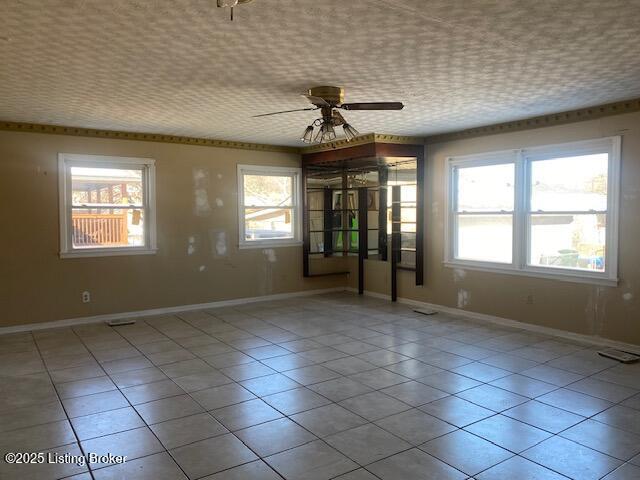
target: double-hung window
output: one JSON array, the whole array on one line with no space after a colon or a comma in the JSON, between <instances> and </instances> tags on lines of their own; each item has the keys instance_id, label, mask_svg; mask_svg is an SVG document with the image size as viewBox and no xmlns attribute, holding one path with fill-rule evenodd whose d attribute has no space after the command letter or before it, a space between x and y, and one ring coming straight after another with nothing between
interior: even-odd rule
<instances>
[{"instance_id":1,"label":"double-hung window","mask_svg":"<svg viewBox=\"0 0 640 480\"><path fill-rule=\"evenodd\" d=\"M300 179L301 173L299 168L273 167L242 165L238 165L239 230L240 248L294 245L301 244L300 193Z\"/></svg>"},{"instance_id":2,"label":"double-hung window","mask_svg":"<svg viewBox=\"0 0 640 480\"><path fill-rule=\"evenodd\" d=\"M155 173L154 160L142 158L114 157L75 154L59 154L60 257L149 254L156 253L155 208Z\"/></svg>"},{"instance_id":3,"label":"double-hung window","mask_svg":"<svg viewBox=\"0 0 640 480\"><path fill-rule=\"evenodd\" d=\"M451 265L575 281L615 284L617 280L617 250L620 138L613 137L587 141L448 158L448 212L446 226L446 263Z\"/></svg>"}]
</instances>

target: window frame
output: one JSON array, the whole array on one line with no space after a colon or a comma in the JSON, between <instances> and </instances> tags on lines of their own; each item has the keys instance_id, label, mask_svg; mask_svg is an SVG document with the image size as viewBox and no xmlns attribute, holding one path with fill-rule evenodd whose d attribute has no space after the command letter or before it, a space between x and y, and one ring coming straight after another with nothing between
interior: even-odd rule
<instances>
[{"instance_id":1,"label":"window frame","mask_svg":"<svg viewBox=\"0 0 640 480\"><path fill-rule=\"evenodd\" d=\"M155 159L144 158L81 154L59 153L58 159L59 200L60 258L96 257L138 255L148 255L157 253L155 170ZM142 207L135 207L143 210L145 241L145 246L136 246L85 248L74 248L70 229L72 212L72 187L71 170L73 166L124 169L142 169L143 197Z\"/></svg>"},{"instance_id":2,"label":"window frame","mask_svg":"<svg viewBox=\"0 0 640 480\"><path fill-rule=\"evenodd\" d=\"M621 136L614 136L602 138L557 144L514 149L445 158L446 205L444 266L450 267L543 278L582 283L589 283L614 286L618 284L618 248ZM535 161L563 157L585 155L608 152L607 197L605 251L606 251L605 270L600 272L562 267L540 266L530 264L529 259L531 248L531 217L539 211L531 212L531 164ZM457 168L462 167L491 165L509 163L515 164L514 185L514 204L512 242L512 263L504 263L456 258L457 236L456 208L457 190ZM588 209L579 213L589 213Z\"/></svg>"},{"instance_id":3,"label":"window frame","mask_svg":"<svg viewBox=\"0 0 640 480\"><path fill-rule=\"evenodd\" d=\"M293 167L284 167L238 164L237 169L238 195L238 218L239 248L244 249L281 247L302 245L302 200L301 177L302 173L301 168ZM292 205L285 208L292 208L292 225L293 238L282 238L250 240L245 240L245 208L265 208L261 206L244 205L244 179L245 175L282 176L290 176L292 179L293 190L292 195Z\"/></svg>"}]
</instances>

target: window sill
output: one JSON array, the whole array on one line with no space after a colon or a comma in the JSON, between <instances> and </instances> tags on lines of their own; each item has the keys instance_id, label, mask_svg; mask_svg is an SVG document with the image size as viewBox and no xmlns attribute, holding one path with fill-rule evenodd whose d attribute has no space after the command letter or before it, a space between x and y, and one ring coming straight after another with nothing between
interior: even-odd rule
<instances>
[{"instance_id":1,"label":"window sill","mask_svg":"<svg viewBox=\"0 0 640 480\"><path fill-rule=\"evenodd\" d=\"M120 249L97 249L77 250L69 252L60 252L59 256L61 259L72 258L83 258L98 257L119 256L144 255L153 255L157 253L158 249L145 249L124 248Z\"/></svg>"},{"instance_id":2,"label":"window sill","mask_svg":"<svg viewBox=\"0 0 640 480\"><path fill-rule=\"evenodd\" d=\"M258 241L247 243L242 243L238 246L240 250L249 249L276 248L281 247L302 246L304 242L297 240L287 240L279 241L267 240L262 241Z\"/></svg>"},{"instance_id":3,"label":"window sill","mask_svg":"<svg viewBox=\"0 0 640 480\"><path fill-rule=\"evenodd\" d=\"M567 282L589 284L616 287L618 284L618 278L613 279L601 276L594 276L562 271L562 272L555 271L549 272L527 269L519 270L509 266L501 266L493 264L489 265L480 265L476 262L454 261L443 261L445 267L452 268L494 273L546 279Z\"/></svg>"}]
</instances>

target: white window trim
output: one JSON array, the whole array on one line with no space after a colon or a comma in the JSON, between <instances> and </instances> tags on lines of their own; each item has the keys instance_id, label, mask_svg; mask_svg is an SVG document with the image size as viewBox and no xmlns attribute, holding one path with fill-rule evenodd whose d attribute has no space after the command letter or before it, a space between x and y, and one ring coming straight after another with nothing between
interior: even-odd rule
<instances>
[{"instance_id":1,"label":"white window trim","mask_svg":"<svg viewBox=\"0 0 640 480\"><path fill-rule=\"evenodd\" d=\"M79 154L59 153L58 158L60 242L60 258L73 258L155 254L157 250L156 215L155 176L155 160L146 158L123 157ZM145 246L133 247L86 248L74 250L71 237L71 201L72 197L70 166L94 167L102 167L110 166L119 167L130 167L143 168L144 172L143 176L145 199L143 203L145 224Z\"/></svg>"},{"instance_id":2,"label":"white window trim","mask_svg":"<svg viewBox=\"0 0 640 480\"><path fill-rule=\"evenodd\" d=\"M272 248L302 245L302 211L301 168L266 166L238 164L237 169L238 193L238 218L239 240L239 249L268 248ZM245 231L244 212L245 208L244 199L244 176L249 174L262 175L283 175L292 176L293 180L293 238L249 240L245 240Z\"/></svg>"},{"instance_id":3,"label":"white window trim","mask_svg":"<svg viewBox=\"0 0 640 480\"><path fill-rule=\"evenodd\" d=\"M614 286L618 285L618 248L621 136L574 142L453 157L445 158L446 205L444 266L448 267L541 278L572 282ZM573 269L535 266L527 264L530 245L528 219L529 185L530 172L529 165L533 161L565 155L577 155L593 153L605 151L609 154L607 193L607 221L606 244L607 259L604 272L596 272ZM456 228L453 208L455 204L456 188L453 172L456 167L490 165L505 163L515 163L515 177L513 225L513 262L508 264L486 261L467 260L455 258L454 253L456 243Z\"/></svg>"}]
</instances>

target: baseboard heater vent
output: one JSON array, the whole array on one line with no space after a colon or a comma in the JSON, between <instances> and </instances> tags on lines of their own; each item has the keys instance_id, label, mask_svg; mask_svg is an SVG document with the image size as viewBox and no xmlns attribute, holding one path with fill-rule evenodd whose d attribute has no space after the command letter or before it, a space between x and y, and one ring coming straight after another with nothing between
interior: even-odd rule
<instances>
[{"instance_id":1,"label":"baseboard heater vent","mask_svg":"<svg viewBox=\"0 0 640 480\"><path fill-rule=\"evenodd\" d=\"M623 363L634 363L640 360L640 356L627 352L611 348L597 352L600 355L609 358L614 359Z\"/></svg>"},{"instance_id":2,"label":"baseboard heater vent","mask_svg":"<svg viewBox=\"0 0 640 480\"><path fill-rule=\"evenodd\" d=\"M425 315L434 315L438 313L436 310L426 309L414 309L414 312L419 313Z\"/></svg>"},{"instance_id":3,"label":"baseboard heater vent","mask_svg":"<svg viewBox=\"0 0 640 480\"><path fill-rule=\"evenodd\" d=\"M126 325L135 324L136 320L132 318L122 318L124 319L119 319L109 320L105 322L108 325L113 327Z\"/></svg>"}]
</instances>

